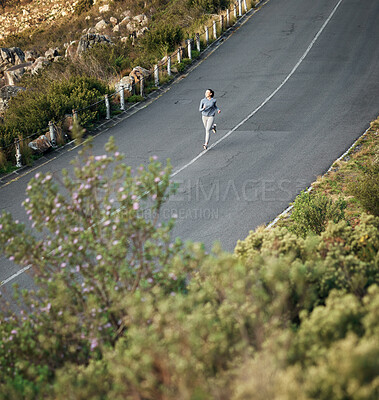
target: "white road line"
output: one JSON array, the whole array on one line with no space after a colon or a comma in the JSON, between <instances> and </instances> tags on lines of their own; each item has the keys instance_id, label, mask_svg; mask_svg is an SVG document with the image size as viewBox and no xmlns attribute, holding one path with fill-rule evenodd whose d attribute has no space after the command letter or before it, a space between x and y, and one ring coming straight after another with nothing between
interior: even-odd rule
<instances>
[{"instance_id":1,"label":"white road line","mask_svg":"<svg viewBox=\"0 0 379 400\"><path fill-rule=\"evenodd\" d=\"M194 163L211 149L218 145L220 143L227 138L254 115L275 96L278 91L283 87L296 71L310 51L317 40L327 25L330 21L343 0L339 0L337 4L316 35L302 56L286 78L282 82L260 105L245 118L233 128L229 131L222 137L213 144L206 150L202 152L190 161L171 174L171 178L175 176ZM31 268L28 266L19 271L15 274L0 283L0 287L8 283L21 274Z\"/></svg>"},{"instance_id":2,"label":"white road line","mask_svg":"<svg viewBox=\"0 0 379 400\"><path fill-rule=\"evenodd\" d=\"M5 280L1 282L0 287L6 284L11 281L15 278L31 268L31 265L27 265L29 266L23 268L13 275Z\"/></svg>"},{"instance_id":3,"label":"white road line","mask_svg":"<svg viewBox=\"0 0 379 400\"><path fill-rule=\"evenodd\" d=\"M206 150L205 150L186 164L177 170L172 173L172 177L176 175L191 165L211 149L227 138L241 126L253 116L265 105L270 101L287 82L292 76L296 71L310 51L317 40L335 13L339 6L343 0L339 0L339 1L310 44L302 56L287 77L283 81L262 103L244 119L222 137L214 143Z\"/></svg>"}]
</instances>

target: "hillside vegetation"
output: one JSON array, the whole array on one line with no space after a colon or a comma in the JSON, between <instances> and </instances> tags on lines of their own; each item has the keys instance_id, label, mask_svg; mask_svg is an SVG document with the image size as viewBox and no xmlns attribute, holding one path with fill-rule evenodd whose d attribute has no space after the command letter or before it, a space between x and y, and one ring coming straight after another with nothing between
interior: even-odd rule
<instances>
[{"instance_id":1,"label":"hillside vegetation","mask_svg":"<svg viewBox=\"0 0 379 400\"><path fill-rule=\"evenodd\" d=\"M74 177L64 172L59 184L48 174L37 174L29 184L24 205L35 229L43 234L43 239L5 213L0 219L0 250L21 265L31 265L40 292L18 293L22 314L13 314L5 309L0 322L0 399L155 399L221 400L274 399L375 400L379 395L379 217L374 210L378 203L378 123L377 119L357 147L327 176L319 179L309 198L302 195L295 201L292 215L279 226L269 229L259 228L237 244L234 254L223 253L217 246L208 255L201 244L184 244L170 237L174 220L160 224L158 217L162 204L175 189L170 183L171 164L164 166L154 157L133 175L111 139L103 156L93 156L88 145L76 162ZM80 127L73 128L80 137ZM315 217L302 219L302 214Z\"/></svg>"}]
</instances>

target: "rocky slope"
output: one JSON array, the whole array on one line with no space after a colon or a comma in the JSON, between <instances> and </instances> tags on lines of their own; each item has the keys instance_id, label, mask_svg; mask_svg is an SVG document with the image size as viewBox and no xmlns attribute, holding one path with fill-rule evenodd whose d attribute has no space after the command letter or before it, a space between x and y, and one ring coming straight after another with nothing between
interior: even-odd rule
<instances>
[{"instance_id":1,"label":"rocky slope","mask_svg":"<svg viewBox=\"0 0 379 400\"><path fill-rule=\"evenodd\" d=\"M7 7L0 15L0 40L2 40L10 34L16 34L30 28L34 28L46 23L48 24L61 17L66 16L74 12L74 8L78 1L76 0L34 0L30 2L20 2L11 7Z\"/></svg>"}]
</instances>

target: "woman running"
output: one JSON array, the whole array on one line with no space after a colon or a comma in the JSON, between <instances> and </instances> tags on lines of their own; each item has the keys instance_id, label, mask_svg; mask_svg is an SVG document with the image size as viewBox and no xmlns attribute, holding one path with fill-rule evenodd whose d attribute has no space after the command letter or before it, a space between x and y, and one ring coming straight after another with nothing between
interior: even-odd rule
<instances>
[{"instance_id":1,"label":"woman running","mask_svg":"<svg viewBox=\"0 0 379 400\"><path fill-rule=\"evenodd\" d=\"M205 97L201 100L199 110L202 114L202 119L205 129L205 142L203 147L205 151L208 147L210 133L210 129L214 133L216 133L216 124L214 123L216 111L219 113L222 111L216 106L216 99L214 99L214 91L211 89L207 89L205 93Z\"/></svg>"}]
</instances>

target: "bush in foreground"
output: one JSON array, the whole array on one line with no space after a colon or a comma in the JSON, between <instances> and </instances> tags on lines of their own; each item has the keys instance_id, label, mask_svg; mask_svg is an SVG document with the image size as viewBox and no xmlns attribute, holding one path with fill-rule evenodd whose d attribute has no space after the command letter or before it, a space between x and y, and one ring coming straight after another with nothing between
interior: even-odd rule
<instances>
[{"instance_id":1,"label":"bush in foreground","mask_svg":"<svg viewBox=\"0 0 379 400\"><path fill-rule=\"evenodd\" d=\"M21 265L31 265L39 292L23 293L20 297L21 314L5 313L0 320L0 399L39 398L182 400L234 399L376 399L378 392L378 352L379 218L363 214L359 224L353 227L342 221L337 223L330 221L321 235L309 235L302 238L284 228L259 229L238 243L234 254L223 253L216 246L209 256L198 243L184 248L180 242L171 240L172 221L160 221L159 211L170 192L170 165L164 168L155 160L133 172L127 167L111 141L107 146L107 155L93 156L88 148L84 158L76 162L73 173L66 172L55 184L51 174L38 174L29 185L25 206L36 234L4 214L0 220L0 250Z\"/></svg>"}]
</instances>

